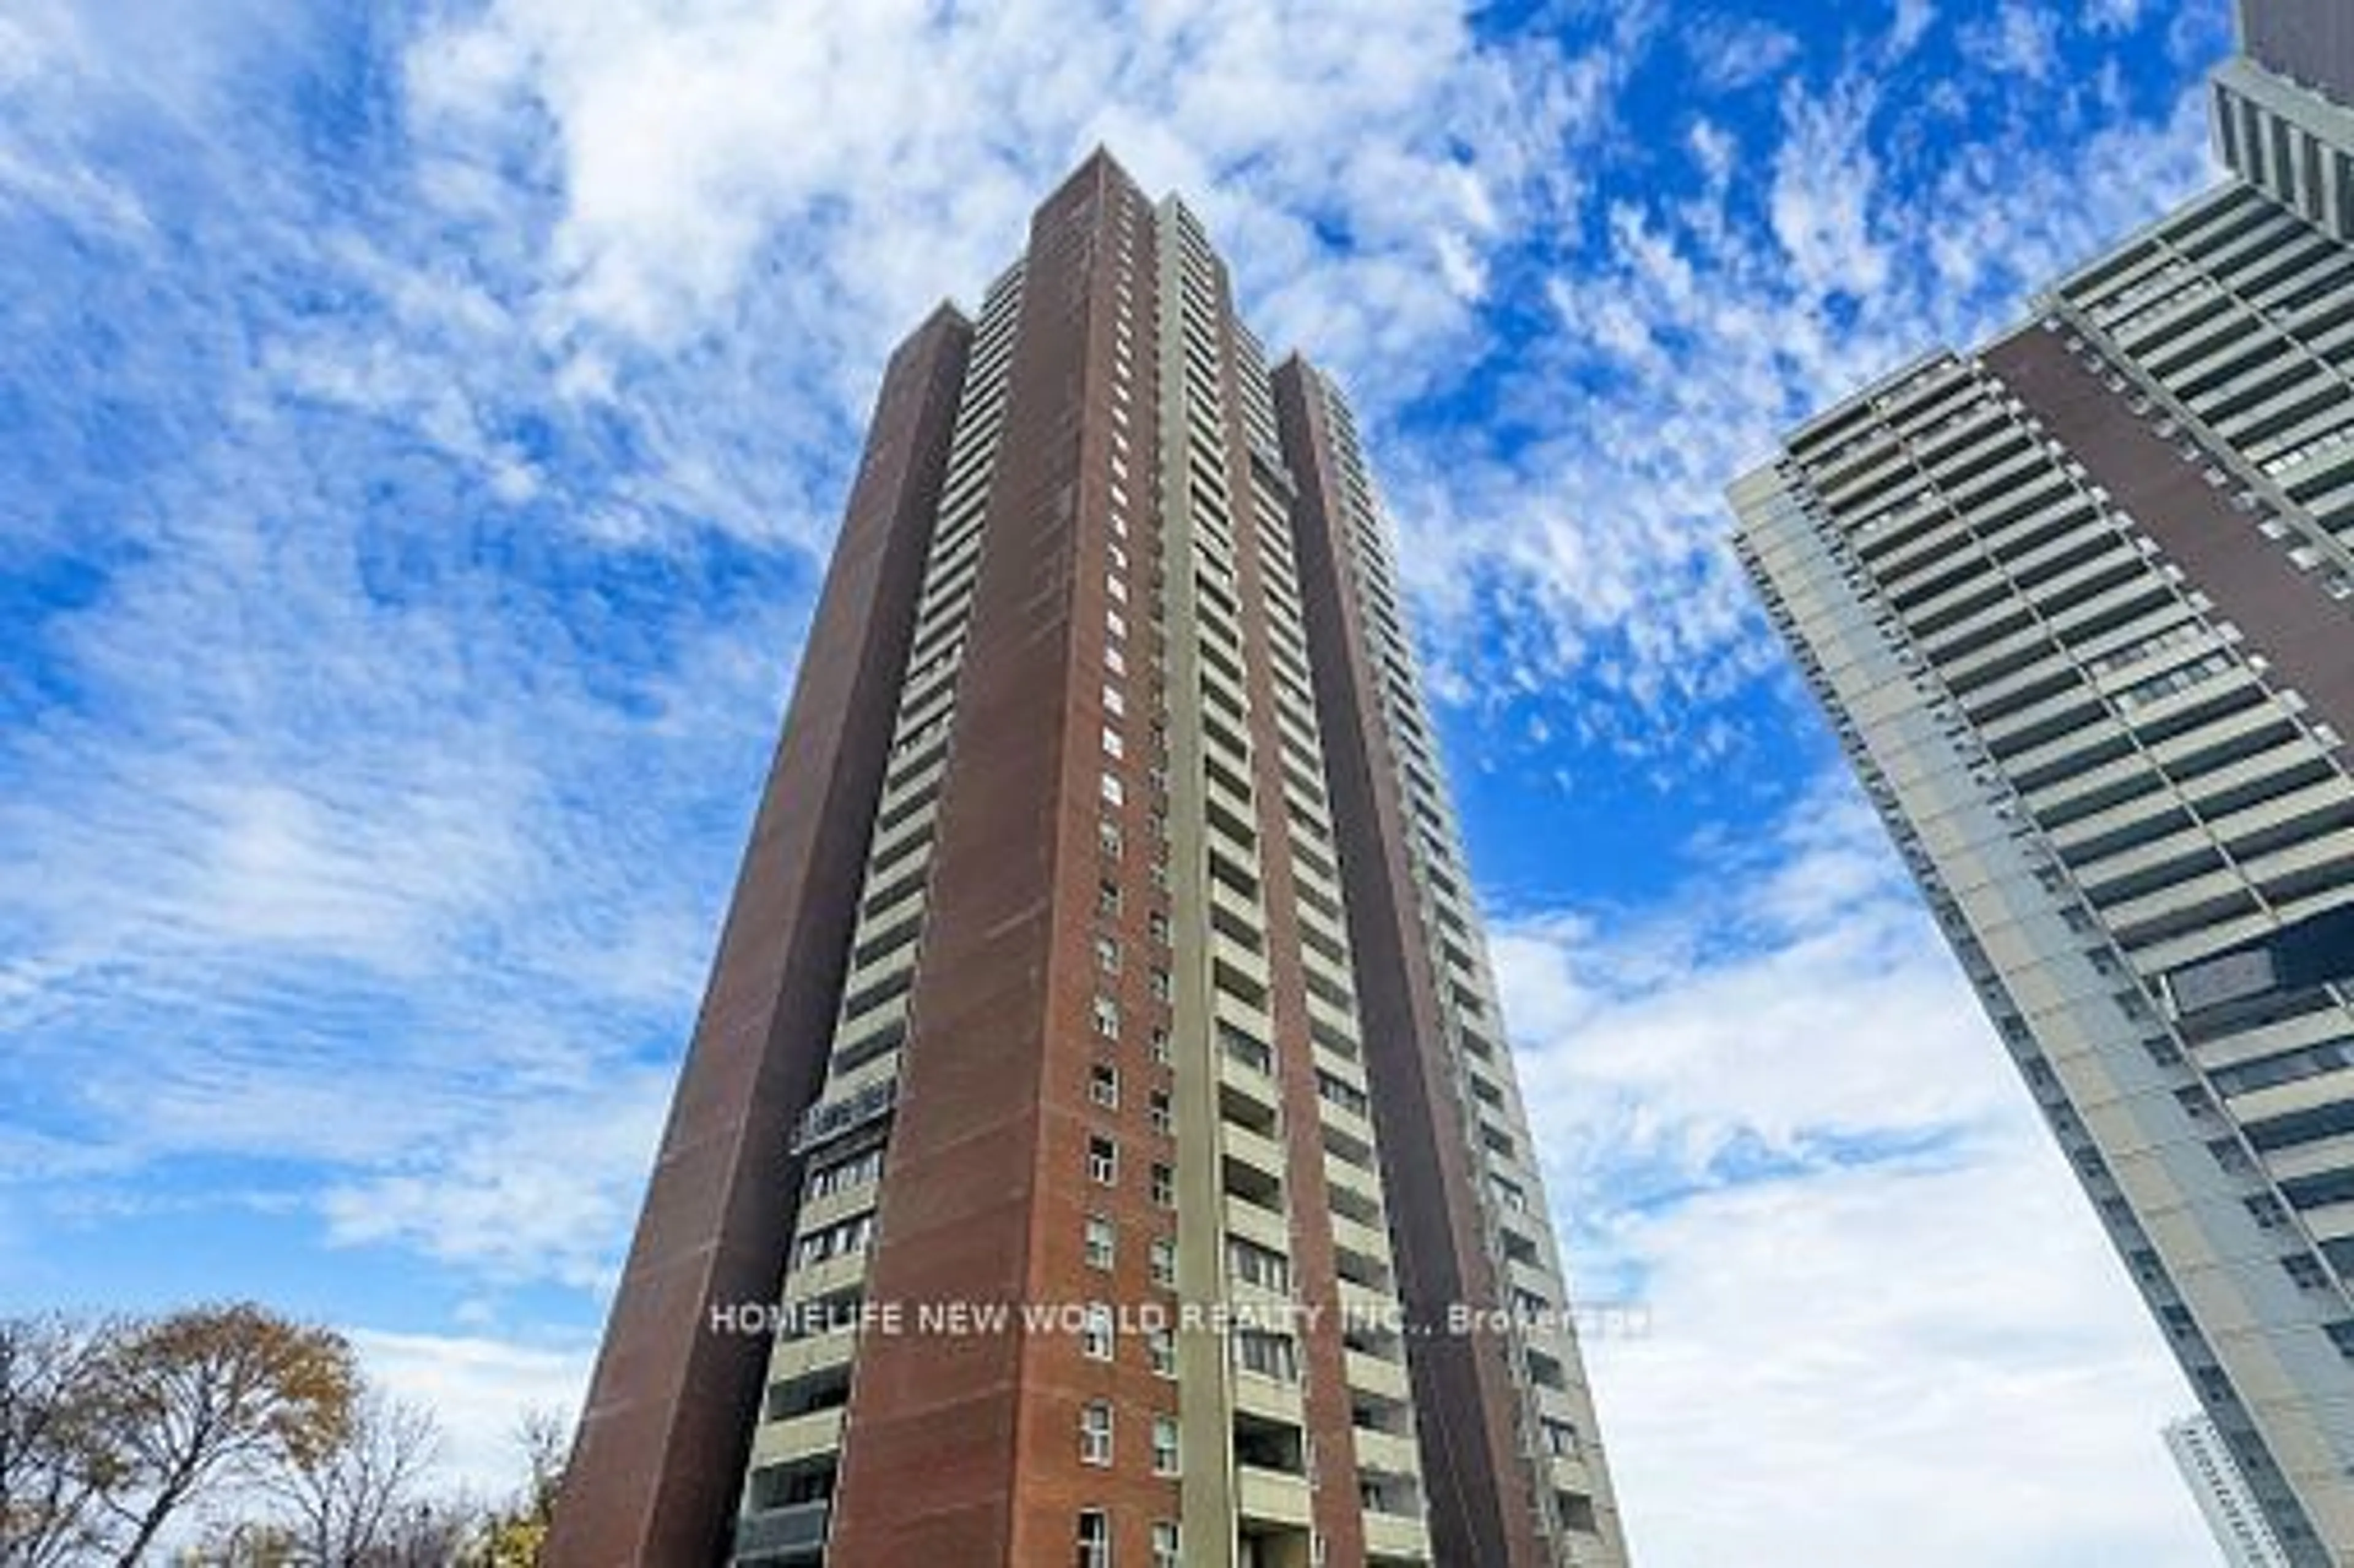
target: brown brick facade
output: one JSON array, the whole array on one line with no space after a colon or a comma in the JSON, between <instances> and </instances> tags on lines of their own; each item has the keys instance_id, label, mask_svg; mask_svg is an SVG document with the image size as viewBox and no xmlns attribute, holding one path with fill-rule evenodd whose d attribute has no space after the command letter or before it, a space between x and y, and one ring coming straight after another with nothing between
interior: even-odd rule
<instances>
[{"instance_id":1,"label":"brown brick facade","mask_svg":"<svg viewBox=\"0 0 2354 1568\"><path fill-rule=\"evenodd\" d=\"M1120 1298L1146 1298L1146 1238L1170 1228L1147 1192L1157 1145L1140 1112L1150 1083L1142 924L1150 841L1140 787L1129 793L1120 857L1108 863L1097 842L1099 679L1107 595L1104 526L1110 253L1103 220L1127 176L1098 157L1046 202L1034 224L1006 416L958 700L958 736L942 791L929 945L919 969L869 1294L875 1303L1084 1301L1108 1293L1082 1255L1085 1215L1107 1213L1121 1233ZM1086 1360L1075 1338L1061 1334L867 1337L856 1364L829 1563L834 1568L1069 1563L1080 1509L1106 1508L1120 1525L1119 1561L1146 1563L1149 1520L1176 1516L1175 1483L1151 1477L1145 1460L1152 1409L1175 1410L1174 1387L1148 1372L1142 1344L1122 1341L1113 1366ZM1106 869L1121 882L1130 934L1119 984L1123 1038L1102 1043L1094 1029L1096 894ZM1080 1463L1080 1406L1110 1398L1118 1414L1112 1466ZM1107 1190L1086 1177L1090 1132L1108 1127L1120 1146L1119 1181ZM1130 671L1147 668L1148 577L1129 572ZM1122 1107L1109 1113L1089 1099L1090 1067L1113 1059L1123 1076ZM1127 727L1140 756L1143 725Z\"/></svg>"},{"instance_id":2,"label":"brown brick facade","mask_svg":"<svg viewBox=\"0 0 2354 1568\"><path fill-rule=\"evenodd\" d=\"M869 440L828 577L582 1415L546 1561L553 1568L707 1563L725 1556L769 1352L762 1336L714 1330L714 1307L758 1308L774 1299L792 1229L800 1175L787 1154L791 1126L820 1091L890 737L892 717L970 338L970 325L944 306L896 352L884 377Z\"/></svg>"},{"instance_id":3,"label":"brown brick facade","mask_svg":"<svg viewBox=\"0 0 2354 1568\"><path fill-rule=\"evenodd\" d=\"M1365 1039L1365 1064L1383 1155L1400 1298L1410 1323L1441 1325L1455 1303L1491 1308L1501 1299L1474 1192L1477 1179L1446 1048L1434 969L1422 933L1407 847L1411 832L1391 765L1373 658L1351 579L1351 546L1328 430L1305 364L1295 357L1274 373L1284 452L1300 489L1293 514L1305 607ZM1551 1561L1535 1529L1536 1503L1516 1432L1517 1384L1501 1337L1430 1332L1408 1335L1408 1365L1416 1412L1435 1560L1447 1568L1541 1568Z\"/></svg>"}]
</instances>

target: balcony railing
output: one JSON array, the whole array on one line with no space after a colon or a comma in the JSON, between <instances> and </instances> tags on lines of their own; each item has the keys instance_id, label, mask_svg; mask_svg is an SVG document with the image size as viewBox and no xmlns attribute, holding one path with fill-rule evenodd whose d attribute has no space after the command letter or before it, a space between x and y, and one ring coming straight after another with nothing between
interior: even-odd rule
<instances>
[{"instance_id":1,"label":"balcony railing","mask_svg":"<svg viewBox=\"0 0 2354 1568\"><path fill-rule=\"evenodd\" d=\"M890 1114L896 1103L897 1082L896 1076L878 1080L846 1097L812 1106L801 1119L791 1138L791 1151L799 1156Z\"/></svg>"},{"instance_id":2,"label":"balcony railing","mask_svg":"<svg viewBox=\"0 0 2354 1568\"><path fill-rule=\"evenodd\" d=\"M745 1515L737 1520L735 1560L738 1565L772 1564L817 1561L826 1538L830 1510L829 1501L819 1499Z\"/></svg>"}]
</instances>

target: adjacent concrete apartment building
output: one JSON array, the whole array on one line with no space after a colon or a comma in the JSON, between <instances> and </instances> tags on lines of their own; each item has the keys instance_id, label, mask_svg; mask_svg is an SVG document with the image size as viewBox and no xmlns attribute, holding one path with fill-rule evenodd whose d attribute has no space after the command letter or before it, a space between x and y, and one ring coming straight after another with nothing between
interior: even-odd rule
<instances>
[{"instance_id":1,"label":"adjacent concrete apartment building","mask_svg":"<svg viewBox=\"0 0 2354 1568\"><path fill-rule=\"evenodd\" d=\"M2297 1568L2354 1563L2354 14L2333 0L2251 0L2242 14L2243 51L2213 77L2213 132L2231 178L2054 285L2020 326L1970 352L1935 352L1792 432L1776 461L1734 484L1738 551L2231 1456Z\"/></svg>"},{"instance_id":2,"label":"adjacent concrete apartment building","mask_svg":"<svg viewBox=\"0 0 2354 1568\"><path fill-rule=\"evenodd\" d=\"M1099 153L1036 213L1024 255L989 287L974 319L944 306L893 355L585 1411L548 1559L558 1568L655 1563L1339 1568L1352 1564L1611 1568L1627 1557L1460 844L1404 630L1391 543L1346 405L1327 376L1296 357L1270 370L1195 216L1174 198L1154 204Z\"/></svg>"}]
</instances>

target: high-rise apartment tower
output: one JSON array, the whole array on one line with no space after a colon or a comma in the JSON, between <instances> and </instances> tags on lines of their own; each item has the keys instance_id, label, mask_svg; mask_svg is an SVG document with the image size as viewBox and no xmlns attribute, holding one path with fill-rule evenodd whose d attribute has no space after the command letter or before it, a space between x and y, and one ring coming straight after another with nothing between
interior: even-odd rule
<instances>
[{"instance_id":1,"label":"high-rise apartment tower","mask_svg":"<svg viewBox=\"0 0 2354 1568\"><path fill-rule=\"evenodd\" d=\"M2258 3L2243 10L2243 51L2214 75L2213 129L2232 178L2054 285L2024 324L1971 353L1935 353L1797 429L1777 461L1734 486L1739 553L2194 1389L2296 1568L2354 1559L2354 25L2339 3Z\"/></svg>"},{"instance_id":2,"label":"high-rise apartment tower","mask_svg":"<svg viewBox=\"0 0 2354 1568\"><path fill-rule=\"evenodd\" d=\"M1614 1565L1626 1560L1545 1202L1398 600L1392 550L1346 407L1326 377L1297 358L1270 372L1194 216L1173 198L1155 205L1098 153L1034 217L1027 249L967 318L944 306L893 357L583 1418L549 1558L559 1568L630 1564L1025 1565Z\"/></svg>"}]
</instances>

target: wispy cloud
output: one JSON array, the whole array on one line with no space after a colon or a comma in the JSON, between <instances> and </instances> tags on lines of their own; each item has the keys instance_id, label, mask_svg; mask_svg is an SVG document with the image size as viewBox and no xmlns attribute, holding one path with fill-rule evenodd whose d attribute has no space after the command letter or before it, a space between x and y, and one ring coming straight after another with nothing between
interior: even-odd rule
<instances>
[{"instance_id":1,"label":"wispy cloud","mask_svg":"<svg viewBox=\"0 0 2354 1568\"><path fill-rule=\"evenodd\" d=\"M2083 22L2087 28L2097 33L2120 34L2131 32L2140 25L2144 10L2144 0L2085 0L2083 12Z\"/></svg>"},{"instance_id":2,"label":"wispy cloud","mask_svg":"<svg viewBox=\"0 0 2354 1568\"><path fill-rule=\"evenodd\" d=\"M1909 54L1927 34L1937 19L1938 10L1933 0L1895 0L1893 21L1886 41L1886 53L1893 58Z\"/></svg>"},{"instance_id":3,"label":"wispy cloud","mask_svg":"<svg viewBox=\"0 0 2354 1568\"><path fill-rule=\"evenodd\" d=\"M1805 414L1941 343L1967 343L2019 314L2031 290L2210 180L2199 94L2169 93L2153 120L2100 110L2098 79L2070 86L2054 104L2012 94L1961 103L1956 124L1909 82L1892 88L1870 54L1859 52L1825 78L1786 80L1767 121L1715 112L1692 119L1675 151L1596 203L1585 244L1537 282L1551 309L1548 336L1517 344L1472 407L1480 423L1439 447L1407 437L1385 448L1420 598L1438 617L1435 650L1448 686L1498 705L1532 699L1573 708L1575 727L1641 759L1688 754L1704 719L1778 658L1724 547L1723 487ZM2052 124L2073 120L2080 133L2053 137Z\"/></svg>"},{"instance_id":4,"label":"wispy cloud","mask_svg":"<svg viewBox=\"0 0 2354 1568\"><path fill-rule=\"evenodd\" d=\"M2059 33L2062 18L2045 7L2020 0L2004 0L1991 17L1961 29L1962 47L1973 58L1993 70L2020 77L2041 85L2052 77L2060 64Z\"/></svg>"},{"instance_id":5,"label":"wispy cloud","mask_svg":"<svg viewBox=\"0 0 2354 1568\"><path fill-rule=\"evenodd\" d=\"M1704 88L1719 92L1737 90L1780 73L1798 58L1802 47L1794 33L1754 18L1704 15L1681 32L1681 41Z\"/></svg>"}]
</instances>

